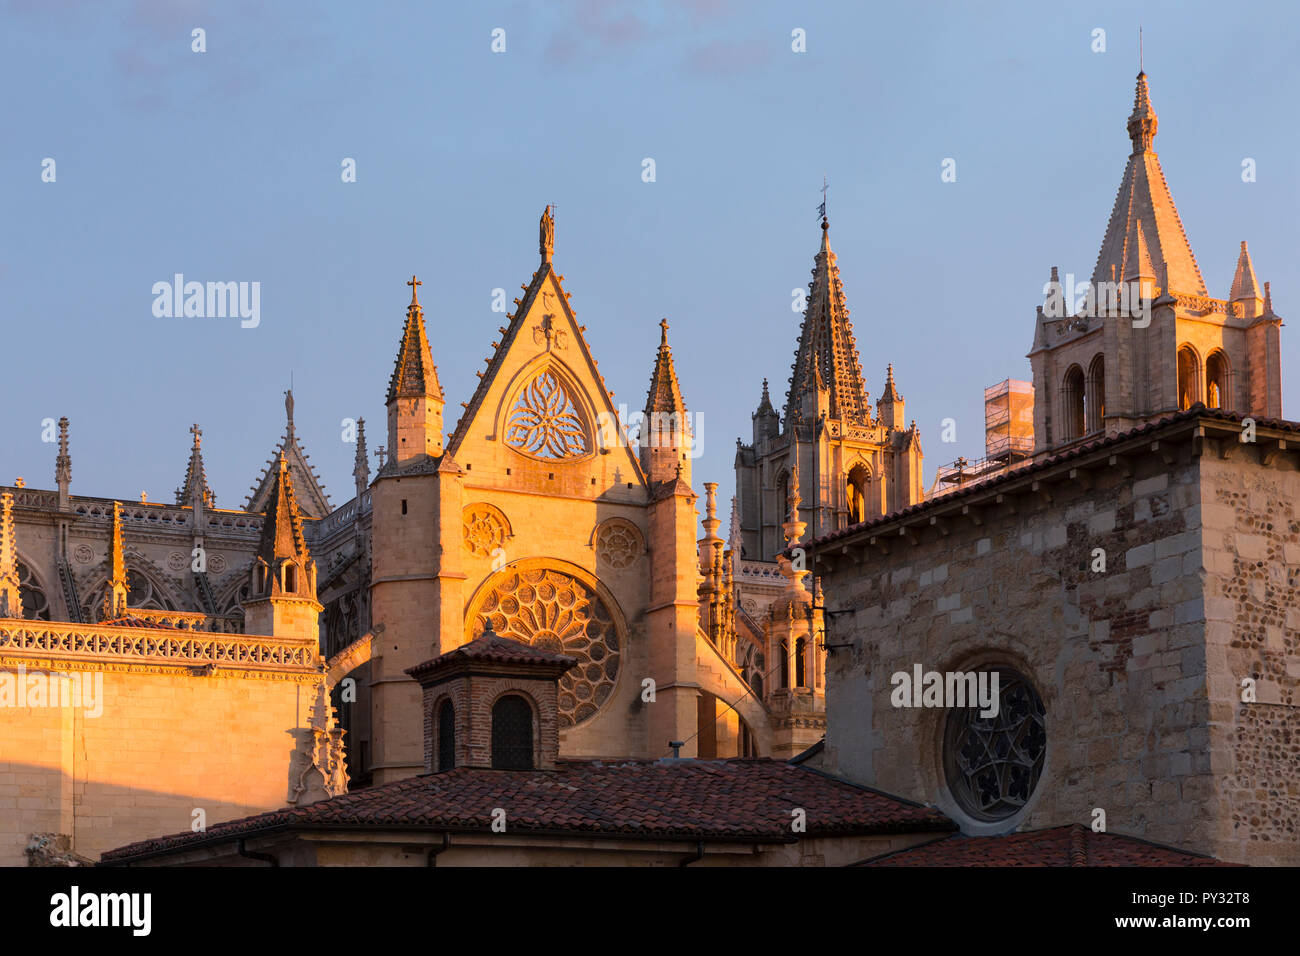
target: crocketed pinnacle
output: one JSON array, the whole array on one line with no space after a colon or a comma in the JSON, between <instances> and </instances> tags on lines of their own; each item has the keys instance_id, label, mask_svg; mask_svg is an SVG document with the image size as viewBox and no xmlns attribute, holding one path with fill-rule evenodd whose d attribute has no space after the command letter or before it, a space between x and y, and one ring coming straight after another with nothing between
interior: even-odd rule
<instances>
[{"instance_id":1,"label":"crocketed pinnacle","mask_svg":"<svg viewBox=\"0 0 1300 956\"><path fill-rule=\"evenodd\" d=\"M1239 256L1230 294L1230 301L1235 301L1261 298L1261 294L1248 250L1246 241L1241 241Z\"/></svg>"},{"instance_id":2,"label":"crocketed pinnacle","mask_svg":"<svg viewBox=\"0 0 1300 956\"><path fill-rule=\"evenodd\" d=\"M303 562L310 557L305 540L300 512L298 507L292 478L285 455L281 451L276 462L269 504L265 513L257 555L271 567L275 567L277 559L290 558Z\"/></svg>"},{"instance_id":3,"label":"crocketed pinnacle","mask_svg":"<svg viewBox=\"0 0 1300 956\"><path fill-rule=\"evenodd\" d=\"M1134 110L1128 121L1128 130L1133 145L1115 201L1092 277L1094 288L1115 281L1130 281L1135 274L1165 282L1169 287L1161 290L1204 296L1208 294L1157 157L1152 147L1157 125L1156 115L1151 106L1146 74L1138 75Z\"/></svg>"},{"instance_id":4,"label":"crocketed pinnacle","mask_svg":"<svg viewBox=\"0 0 1300 956\"><path fill-rule=\"evenodd\" d=\"M193 437L191 453L183 483L176 493L176 504L181 505L189 504L200 499L207 508L215 508L215 496L208 484L201 449L202 429L195 423L190 430Z\"/></svg>"},{"instance_id":5,"label":"crocketed pinnacle","mask_svg":"<svg viewBox=\"0 0 1300 956\"><path fill-rule=\"evenodd\" d=\"M829 242L828 222L823 218L821 247L816 257L808 305L805 311L786 405L786 418L789 423L799 416L804 395L810 391L827 392L829 417L853 421L867 421L870 417L854 334L835 256Z\"/></svg>"},{"instance_id":6,"label":"crocketed pinnacle","mask_svg":"<svg viewBox=\"0 0 1300 956\"><path fill-rule=\"evenodd\" d=\"M890 403L902 400L895 383L892 368L892 363L887 366L887 378L880 401L882 403Z\"/></svg>"},{"instance_id":7,"label":"crocketed pinnacle","mask_svg":"<svg viewBox=\"0 0 1300 956\"><path fill-rule=\"evenodd\" d=\"M687 410L681 392L667 336L669 325L666 319L660 321L661 339L647 396L645 411L647 419L654 413L666 413L679 415L684 423Z\"/></svg>"},{"instance_id":8,"label":"crocketed pinnacle","mask_svg":"<svg viewBox=\"0 0 1300 956\"><path fill-rule=\"evenodd\" d=\"M410 284L412 288L412 300L408 307L406 320L387 394L386 403L391 403L398 398L432 398L442 402L443 394L432 358L421 307L417 297L417 288L420 283L413 275Z\"/></svg>"}]
</instances>

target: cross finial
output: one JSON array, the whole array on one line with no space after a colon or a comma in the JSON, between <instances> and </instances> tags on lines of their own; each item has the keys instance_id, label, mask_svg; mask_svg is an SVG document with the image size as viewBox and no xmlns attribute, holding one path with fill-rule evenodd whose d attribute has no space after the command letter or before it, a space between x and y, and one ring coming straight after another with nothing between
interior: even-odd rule
<instances>
[{"instance_id":1,"label":"cross finial","mask_svg":"<svg viewBox=\"0 0 1300 956\"><path fill-rule=\"evenodd\" d=\"M1143 55L1143 31L1140 23L1139 30L1139 65L1140 73L1144 72Z\"/></svg>"},{"instance_id":2,"label":"cross finial","mask_svg":"<svg viewBox=\"0 0 1300 956\"><path fill-rule=\"evenodd\" d=\"M381 470L384 466L387 453L384 446L380 445L373 454L379 459L379 466Z\"/></svg>"},{"instance_id":3,"label":"cross finial","mask_svg":"<svg viewBox=\"0 0 1300 956\"><path fill-rule=\"evenodd\" d=\"M659 324L661 328L661 346L667 346L667 333L670 326L666 318L662 318Z\"/></svg>"},{"instance_id":4,"label":"cross finial","mask_svg":"<svg viewBox=\"0 0 1300 956\"><path fill-rule=\"evenodd\" d=\"M823 177L823 186L821 190L823 198L822 202L818 208L819 214L823 221L823 226L827 226L827 202L826 195L828 188L828 184L825 175Z\"/></svg>"},{"instance_id":5,"label":"cross finial","mask_svg":"<svg viewBox=\"0 0 1300 956\"><path fill-rule=\"evenodd\" d=\"M412 296L411 305L419 305L418 300L418 287L423 284L413 273L412 279L406 283L408 285L412 287Z\"/></svg>"},{"instance_id":6,"label":"cross finial","mask_svg":"<svg viewBox=\"0 0 1300 956\"><path fill-rule=\"evenodd\" d=\"M201 445L201 437L202 433L201 429L196 422L189 430L194 437L194 447L197 448Z\"/></svg>"}]
</instances>

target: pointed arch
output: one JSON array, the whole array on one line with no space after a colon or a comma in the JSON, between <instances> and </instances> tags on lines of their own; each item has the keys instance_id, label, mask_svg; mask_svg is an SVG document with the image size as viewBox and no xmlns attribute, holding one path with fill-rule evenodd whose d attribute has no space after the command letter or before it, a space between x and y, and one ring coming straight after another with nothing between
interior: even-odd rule
<instances>
[{"instance_id":1,"label":"pointed arch","mask_svg":"<svg viewBox=\"0 0 1300 956\"><path fill-rule=\"evenodd\" d=\"M856 524L865 520L869 516L870 484L872 477L870 466L859 458L848 470L845 479L846 500L849 524Z\"/></svg>"},{"instance_id":2,"label":"pointed arch","mask_svg":"<svg viewBox=\"0 0 1300 956\"><path fill-rule=\"evenodd\" d=\"M1205 392L1205 403L1208 407L1228 410L1232 409L1231 365L1225 352L1221 348L1217 348L1206 357L1205 368L1206 387Z\"/></svg>"},{"instance_id":3,"label":"pointed arch","mask_svg":"<svg viewBox=\"0 0 1300 956\"><path fill-rule=\"evenodd\" d=\"M1085 407L1086 382L1083 371L1078 364L1073 364L1067 370L1062 380L1061 393L1061 406L1062 438L1066 441L1073 441L1083 437L1086 428Z\"/></svg>"},{"instance_id":4,"label":"pointed arch","mask_svg":"<svg viewBox=\"0 0 1300 956\"><path fill-rule=\"evenodd\" d=\"M1179 410L1185 410L1201 400L1200 388L1201 366L1199 355L1190 344L1184 343L1177 350L1177 397Z\"/></svg>"},{"instance_id":5,"label":"pointed arch","mask_svg":"<svg viewBox=\"0 0 1300 956\"><path fill-rule=\"evenodd\" d=\"M594 456L609 438L608 432L622 430L596 427L602 420L591 397L583 387L575 373L556 357L548 353L536 357L518 370L502 393L496 415L495 435L514 452L541 461L567 464L586 460ZM620 434L615 437L620 444L624 444L624 437Z\"/></svg>"},{"instance_id":6,"label":"pointed arch","mask_svg":"<svg viewBox=\"0 0 1300 956\"><path fill-rule=\"evenodd\" d=\"M1098 353L1089 365L1085 390L1085 422L1087 434L1091 434L1104 430L1105 424L1105 391L1106 387L1105 370L1105 358L1103 353Z\"/></svg>"}]
</instances>

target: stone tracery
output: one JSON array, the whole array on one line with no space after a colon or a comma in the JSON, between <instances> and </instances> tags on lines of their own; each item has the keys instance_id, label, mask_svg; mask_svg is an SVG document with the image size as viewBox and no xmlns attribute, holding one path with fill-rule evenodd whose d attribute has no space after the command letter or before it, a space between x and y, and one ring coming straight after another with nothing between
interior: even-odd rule
<instances>
[{"instance_id":1,"label":"stone tracery","mask_svg":"<svg viewBox=\"0 0 1300 956\"><path fill-rule=\"evenodd\" d=\"M560 679L558 702L560 727L570 727L589 719L608 700L614 688L620 664L621 642L613 614L596 591L572 575L551 568L507 572L489 589L473 618L473 637L481 634L489 620L496 634L576 658L578 664Z\"/></svg>"},{"instance_id":2,"label":"stone tracery","mask_svg":"<svg viewBox=\"0 0 1300 956\"><path fill-rule=\"evenodd\" d=\"M589 445L585 428L573 397L555 372L546 370L534 377L521 391L510 413L506 429L506 443L525 453L544 459L560 459L580 457L588 452Z\"/></svg>"}]
</instances>

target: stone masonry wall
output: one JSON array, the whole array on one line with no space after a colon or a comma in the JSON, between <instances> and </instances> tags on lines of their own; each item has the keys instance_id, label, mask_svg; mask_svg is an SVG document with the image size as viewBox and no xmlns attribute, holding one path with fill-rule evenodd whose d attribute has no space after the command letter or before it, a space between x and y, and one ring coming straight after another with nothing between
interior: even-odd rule
<instances>
[{"instance_id":1,"label":"stone masonry wall","mask_svg":"<svg viewBox=\"0 0 1300 956\"><path fill-rule=\"evenodd\" d=\"M1207 655L1210 661L1210 757L1224 811L1217 821L1216 841L1235 859L1255 865L1300 862L1300 473L1282 460L1265 469L1255 461L1256 451L1243 446L1227 462L1209 454L1204 458L1202 493L1206 574ZM1254 680L1254 702L1242 701L1245 679Z\"/></svg>"},{"instance_id":2,"label":"stone masonry wall","mask_svg":"<svg viewBox=\"0 0 1300 956\"><path fill-rule=\"evenodd\" d=\"M1265 816L1276 800L1257 787L1291 788L1287 827L1294 841L1295 775L1282 782L1284 750L1295 761L1295 720L1261 706L1235 725L1221 701L1222 654L1212 642L1207 676L1205 586L1213 618L1225 627L1238 610L1224 605L1218 591L1230 587L1222 552L1201 552L1201 465L1182 447L1163 442L1158 448L1071 479L1066 476L973 510L983 524L955 515L940 528L921 528L915 545L892 528L888 553L870 547L860 565L841 555L822 583L834 606L859 609L833 623L827 643L855 642L856 649L836 651L829 660L827 759L831 769L891 793L937 805L975 833L1093 822L1093 808L1104 809L1108 829L1248 863L1230 832L1230 815ZM1041 780L1019 816L992 824L971 820L955 802L944 779L942 744L946 710L890 706L890 675L918 664L938 672L1007 665L1032 680L1046 707L1047 751ZM1296 634L1294 588L1300 568L1258 567L1259 584L1235 599L1257 618L1255 656L1269 643L1289 649L1293 675ZM1279 558L1298 528L1292 523L1268 540ZM1297 494L1292 488L1286 505L1271 506L1275 527ZM1282 657L1264 655L1265 666L1279 680ZM1091 570L1096 547L1105 551L1106 572ZM1274 591L1249 601L1271 575ZM1281 603L1279 577L1286 579L1290 604ZM1241 488L1241 477L1223 476L1225 487ZM1267 506L1248 522L1266 521ZM1229 728L1242 738L1227 746ZM1263 483L1253 496L1271 497ZM1228 519L1215 512L1215 530Z\"/></svg>"},{"instance_id":3,"label":"stone masonry wall","mask_svg":"<svg viewBox=\"0 0 1300 956\"><path fill-rule=\"evenodd\" d=\"M0 866L26 866L24 849L32 832L70 835L75 853L95 859L104 851L133 841L191 829L194 808L205 810L207 825L284 806L290 793L295 729L307 727L315 684L296 680L252 678L222 675L198 676L177 668L145 667L122 669L102 669L103 709L97 717L79 707L0 707ZM18 666L5 660L0 671L16 674ZM55 671L69 668L68 661L50 662ZM40 673L33 664L26 664L27 676Z\"/></svg>"}]
</instances>

